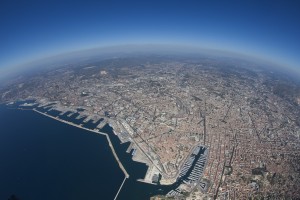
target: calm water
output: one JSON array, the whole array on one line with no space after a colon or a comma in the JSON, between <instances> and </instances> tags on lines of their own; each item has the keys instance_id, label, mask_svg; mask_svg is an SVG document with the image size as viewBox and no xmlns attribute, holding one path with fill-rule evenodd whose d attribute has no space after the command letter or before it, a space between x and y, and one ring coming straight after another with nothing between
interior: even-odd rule
<instances>
[{"instance_id":1,"label":"calm water","mask_svg":"<svg viewBox=\"0 0 300 200\"><path fill-rule=\"evenodd\" d=\"M19 200L62 199L87 199L91 200L96 199L113 199L119 188L124 178L124 175L118 166L109 147L105 137L59 122L31 111L26 111L11 109L7 109L7 107L0 105L0 156L1 160L0 167L0 199L8 199L11 195L15 195ZM136 180L144 177L147 169L147 165L131 161L131 154L126 153L129 143L121 145L118 138L114 135L110 126L106 125L102 130L110 135L111 140L119 157L130 176L126 181L118 197L121 200L139 200L148 199L154 194L166 194L171 187L164 187L137 182ZM67 120L78 123L82 123L82 120L75 120L76 115L73 115ZM89 123L84 126L92 127L93 123ZM60 114L54 111L49 112L54 115ZM68 118L65 115L60 118Z\"/></svg>"},{"instance_id":2,"label":"calm water","mask_svg":"<svg viewBox=\"0 0 300 200\"><path fill-rule=\"evenodd\" d=\"M79 199L113 199L124 177L116 162L106 141L105 137L91 133L59 122L30 111L24 111L7 109L0 105L0 156L1 160L0 167L0 199L7 199L13 194L17 196L19 200L28 200Z\"/></svg>"}]
</instances>

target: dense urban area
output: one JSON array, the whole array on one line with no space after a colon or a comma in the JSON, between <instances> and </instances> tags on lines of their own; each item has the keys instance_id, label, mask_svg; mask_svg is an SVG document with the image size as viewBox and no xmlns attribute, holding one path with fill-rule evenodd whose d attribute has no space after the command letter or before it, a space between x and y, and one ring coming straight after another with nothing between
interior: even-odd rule
<instances>
[{"instance_id":1,"label":"dense urban area","mask_svg":"<svg viewBox=\"0 0 300 200\"><path fill-rule=\"evenodd\" d=\"M134 149L133 160L145 163L149 166L143 182L151 183L158 182L162 185L169 185L178 183L178 187L164 196L153 197L153 199L262 199L300 199L300 84L287 76L246 61L231 59L206 57L196 58L180 58L153 56L140 56L142 57L117 58L80 64L66 65L44 72L38 72L26 77L20 77L14 82L2 88L0 92L1 102L6 103L27 99L31 99L44 106L54 102L52 109L75 113L81 107L80 116L85 116L95 121L102 119L111 125L122 142L131 142L130 148ZM98 129L105 124L100 122Z\"/></svg>"}]
</instances>

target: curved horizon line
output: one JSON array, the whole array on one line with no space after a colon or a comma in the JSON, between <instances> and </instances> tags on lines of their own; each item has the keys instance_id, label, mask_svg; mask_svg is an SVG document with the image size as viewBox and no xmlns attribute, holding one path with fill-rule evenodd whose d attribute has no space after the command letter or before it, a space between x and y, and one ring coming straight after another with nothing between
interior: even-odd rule
<instances>
[{"instance_id":1,"label":"curved horizon line","mask_svg":"<svg viewBox=\"0 0 300 200\"><path fill-rule=\"evenodd\" d=\"M241 51L237 51L230 49L214 48L205 46L177 43L129 43L127 44L122 44L118 45L116 44L112 45L98 46L93 46L80 48L73 50L69 50L63 51L59 53L49 53L44 56L38 56L40 57L26 59L16 64L12 64L5 67L0 67L0 72L5 76L4 74L16 73L18 70L23 71L32 68L28 65L35 65L41 62L52 59L57 59L61 57L68 56L75 56L75 54L82 54L85 52L100 51L104 52L98 52L100 57L102 53L116 53L116 51L124 51L123 52L128 51L127 53L134 50L136 51L138 50L142 52L148 50L146 51L162 50L166 51L165 53L185 53L206 54L216 54L213 56L223 56L235 58L252 59L256 59L251 62L258 63L268 64L279 68L286 68L289 72L296 73L300 76L300 71L297 67L287 63L276 61L268 57L264 57L253 53L246 53ZM180 47L185 48L180 50ZM150 49L152 48L159 48L157 49ZM0 76L0 80L2 78L0 74ZM166 50L171 51L168 52ZM131 49L136 48L138 49Z\"/></svg>"}]
</instances>

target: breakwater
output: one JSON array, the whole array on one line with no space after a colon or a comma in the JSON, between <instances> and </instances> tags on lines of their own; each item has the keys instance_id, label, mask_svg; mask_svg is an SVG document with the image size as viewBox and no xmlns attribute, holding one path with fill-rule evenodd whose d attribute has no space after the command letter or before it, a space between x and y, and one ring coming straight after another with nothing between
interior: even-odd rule
<instances>
[{"instance_id":1,"label":"breakwater","mask_svg":"<svg viewBox=\"0 0 300 200\"><path fill-rule=\"evenodd\" d=\"M122 188L127 178L128 180L129 176L129 175L124 167L116 153L116 152L108 135L108 134L98 131L90 129L87 128L77 124L75 124L71 122L61 119L57 117L52 116L46 113L41 112L34 108L33 111L45 116L61 122L78 128L101 135L105 136L109 144L109 146L119 166L123 173L124 173L125 177L114 199L115 200L117 199L118 195Z\"/></svg>"}]
</instances>

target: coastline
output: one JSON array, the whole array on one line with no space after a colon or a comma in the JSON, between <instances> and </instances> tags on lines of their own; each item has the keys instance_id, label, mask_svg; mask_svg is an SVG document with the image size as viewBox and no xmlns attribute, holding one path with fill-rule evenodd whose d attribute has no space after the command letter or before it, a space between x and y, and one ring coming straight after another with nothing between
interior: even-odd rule
<instances>
[{"instance_id":1,"label":"coastline","mask_svg":"<svg viewBox=\"0 0 300 200\"><path fill-rule=\"evenodd\" d=\"M113 154L120 168L124 174L126 178L129 178L129 175L125 168L119 159L119 158L111 141L110 136L106 133L100 131L100 125L104 122L110 126L114 128L113 133L119 138L122 143L130 142L132 147L138 149L135 155L132 156L132 160L135 162L146 164L147 170L143 178L136 179L137 181L145 183L152 185L156 185L157 184L152 182L152 176L155 174L161 173L158 166L157 166L134 140L124 138L115 132L118 131L127 130L122 123L112 120L108 119L104 119L96 128L92 129L86 127L82 124L76 124L69 121L65 119L60 118L61 114L58 116L53 116L42 111L37 110L37 108L43 106L51 109L49 111L53 110L57 110L63 113L71 110L71 112L76 112L76 108L67 109L63 108L58 105L54 106L58 102L54 102L48 103L49 102L40 101L36 99L29 99L34 101L36 103L26 103L20 104L17 109L22 110L31 110L37 113L53 119L72 126L95 133L105 136L107 140ZM14 104L14 102L6 102L6 105ZM39 105L38 107L28 108L33 105ZM29 101L26 99L22 99L19 101ZM171 183L165 184L170 185ZM83 116L88 116L87 114Z\"/></svg>"}]
</instances>

